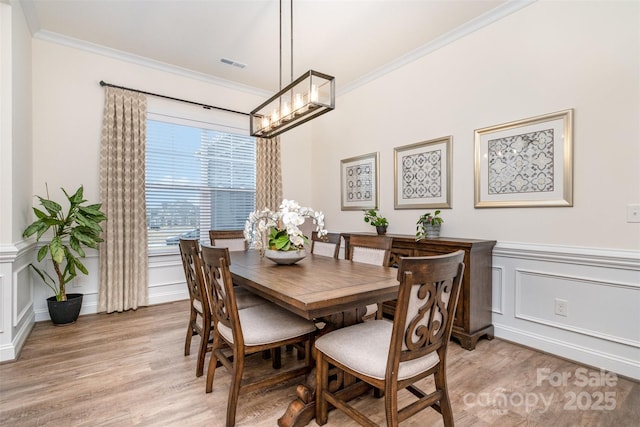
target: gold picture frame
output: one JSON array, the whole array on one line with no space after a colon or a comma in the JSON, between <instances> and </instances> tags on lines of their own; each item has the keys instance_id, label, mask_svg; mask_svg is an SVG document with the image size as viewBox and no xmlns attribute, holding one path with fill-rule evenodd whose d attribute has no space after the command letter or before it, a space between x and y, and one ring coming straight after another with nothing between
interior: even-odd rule
<instances>
[{"instance_id":1,"label":"gold picture frame","mask_svg":"<svg viewBox=\"0 0 640 427\"><path fill-rule=\"evenodd\" d=\"M341 210L354 210L373 209L378 207L379 169L379 153L376 152L341 160Z\"/></svg>"},{"instance_id":2,"label":"gold picture frame","mask_svg":"<svg viewBox=\"0 0 640 427\"><path fill-rule=\"evenodd\" d=\"M418 209L451 208L452 145L452 137L448 136L394 148L394 209Z\"/></svg>"},{"instance_id":3,"label":"gold picture frame","mask_svg":"<svg viewBox=\"0 0 640 427\"><path fill-rule=\"evenodd\" d=\"M474 164L474 206L478 208L501 207L573 207L573 109L556 112L475 130Z\"/></svg>"}]
</instances>

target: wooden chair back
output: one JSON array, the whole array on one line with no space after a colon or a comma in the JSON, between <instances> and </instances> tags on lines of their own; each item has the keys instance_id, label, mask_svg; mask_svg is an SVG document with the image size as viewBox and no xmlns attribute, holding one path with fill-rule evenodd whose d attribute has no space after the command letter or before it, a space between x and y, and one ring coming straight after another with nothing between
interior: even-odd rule
<instances>
[{"instance_id":1,"label":"wooden chair back","mask_svg":"<svg viewBox=\"0 0 640 427\"><path fill-rule=\"evenodd\" d=\"M241 346L243 345L242 331L239 325L238 311L233 284L229 268L230 260L229 249L203 245L201 253L204 271L205 281L205 285L212 301L212 309L214 320L217 328L220 324L233 331L234 342Z\"/></svg>"},{"instance_id":2,"label":"wooden chair back","mask_svg":"<svg viewBox=\"0 0 640 427\"><path fill-rule=\"evenodd\" d=\"M243 230L209 230L209 234L211 246L222 247L229 248L230 251L242 251L248 249L248 243L245 238Z\"/></svg>"},{"instance_id":3,"label":"wooden chair back","mask_svg":"<svg viewBox=\"0 0 640 427\"><path fill-rule=\"evenodd\" d=\"M399 363L419 358L437 350L440 362L443 366L454 319L464 271L464 251L460 250L449 254L437 256L401 258L398 273L398 279L400 283L387 369L387 381L396 381Z\"/></svg>"},{"instance_id":4,"label":"wooden chair back","mask_svg":"<svg viewBox=\"0 0 640 427\"><path fill-rule=\"evenodd\" d=\"M205 315L209 312L209 301L205 288L200 255L200 247L198 239L180 239L179 244L180 252L184 270L186 282L192 304L199 312Z\"/></svg>"},{"instance_id":5,"label":"wooden chair back","mask_svg":"<svg viewBox=\"0 0 640 427\"><path fill-rule=\"evenodd\" d=\"M205 355L208 350L208 343L211 330L211 321L210 300L205 285L200 254L200 247L198 239L179 239L179 247L190 299L190 318L185 341L185 356L190 354L191 337L196 334L200 336L201 341L200 343L196 373L197 376L202 376L203 372Z\"/></svg>"},{"instance_id":6,"label":"wooden chair back","mask_svg":"<svg viewBox=\"0 0 640 427\"><path fill-rule=\"evenodd\" d=\"M392 243L392 238L388 236L354 235L350 236L348 259L353 261L384 266L389 266Z\"/></svg>"},{"instance_id":7,"label":"wooden chair back","mask_svg":"<svg viewBox=\"0 0 640 427\"><path fill-rule=\"evenodd\" d=\"M341 242L341 233L327 233L325 236L319 237L317 231L313 231L311 241L311 253L313 254L332 257L338 259Z\"/></svg>"}]
</instances>

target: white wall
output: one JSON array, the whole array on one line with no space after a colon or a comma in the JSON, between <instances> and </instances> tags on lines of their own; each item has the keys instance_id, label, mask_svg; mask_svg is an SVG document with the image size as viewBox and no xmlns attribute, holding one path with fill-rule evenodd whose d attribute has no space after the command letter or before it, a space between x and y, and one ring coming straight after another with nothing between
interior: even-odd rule
<instances>
[{"instance_id":1,"label":"white wall","mask_svg":"<svg viewBox=\"0 0 640 427\"><path fill-rule=\"evenodd\" d=\"M363 221L362 212L340 211L339 184L339 160L375 151L380 152L380 208L390 221L389 233L414 234L416 218L425 210L393 210L393 148L449 135L453 135L453 209L443 211L443 234L510 241L630 249L640 249L640 224L626 223L626 205L640 202L640 108L638 2L538 2L346 95L337 100L336 110L326 115L322 124L314 124L314 177L323 177L313 181L313 204L325 210L328 227L338 230L372 230ZM574 206L570 208L514 208L474 209L474 129L574 108Z\"/></svg>"},{"instance_id":2,"label":"white wall","mask_svg":"<svg viewBox=\"0 0 640 427\"><path fill-rule=\"evenodd\" d=\"M640 202L640 2L577 2L541 1L534 4L338 98L335 111L313 124L313 206L325 210L327 227L332 231L373 231L364 221L362 211L340 211L340 160L375 151L380 153L380 210L390 220L389 233L414 234L416 219L426 210L394 210L394 147L453 135L452 209L443 210L443 236L498 240L493 256L493 322L497 336L640 379L640 224L626 222L626 205ZM574 207L557 208L508 208L474 209L474 129L574 108ZM568 301L568 317L554 313L555 299Z\"/></svg>"},{"instance_id":3,"label":"white wall","mask_svg":"<svg viewBox=\"0 0 640 427\"><path fill-rule=\"evenodd\" d=\"M19 3L1 2L0 7L0 276L0 361L12 359L16 357L32 326L34 317L32 307L33 295L27 267L32 255L28 245L22 241L21 234L31 217L31 157L32 149L31 37Z\"/></svg>"}]
</instances>

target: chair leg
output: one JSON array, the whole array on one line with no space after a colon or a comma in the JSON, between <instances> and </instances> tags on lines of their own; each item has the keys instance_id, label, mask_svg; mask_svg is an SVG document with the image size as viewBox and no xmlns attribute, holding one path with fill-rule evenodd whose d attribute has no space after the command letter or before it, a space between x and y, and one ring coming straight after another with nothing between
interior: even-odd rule
<instances>
[{"instance_id":1,"label":"chair leg","mask_svg":"<svg viewBox=\"0 0 640 427\"><path fill-rule=\"evenodd\" d=\"M207 372L206 385L206 393L212 393L212 386L218 362L216 351L221 345L221 340L218 335L214 331L214 339L208 368Z\"/></svg>"},{"instance_id":2,"label":"chair leg","mask_svg":"<svg viewBox=\"0 0 640 427\"><path fill-rule=\"evenodd\" d=\"M277 347L272 349L271 350L272 368L275 369L280 369L281 367L281 347Z\"/></svg>"},{"instance_id":3,"label":"chair leg","mask_svg":"<svg viewBox=\"0 0 640 427\"><path fill-rule=\"evenodd\" d=\"M186 337L185 342L185 350L184 355L186 356L190 355L190 349L192 338L192 336L196 335L197 333L195 329L194 330L194 326L196 319L196 315L192 308L190 315L189 322L188 324Z\"/></svg>"},{"instance_id":4,"label":"chair leg","mask_svg":"<svg viewBox=\"0 0 640 427\"><path fill-rule=\"evenodd\" d=\"M233 360L234 372L231 381L227 406L227 421L226 423L227 427L231 427L235 425L235 419L238 400L244 367L244 351L234 351L234 362Z\"/></svg>"},{"instance_id":5,"label":"chair leg","mask_svg":"<svg viewBox=\"0 0 640 427\"><path fill-rule=\"evenodd\" d=\"M204 366L207 350L209 344L210 328L205 326L202 331L202 335L200 338L200 344L199 348L197 365L196 372L196 377L201 377L203 374Z\"/></svg>"},{"instance_id":6,"label":"chair leg","mask_svg":"<svg viewBox=\"0 0 640 427\"><path fill-rule=\"evenodd\" d=\"M454 422L451 404L448 394L448 390L446 378L446 373L442 364L440 368L434 375L434 379L436 390L440 390L442 393L439 404L440 404L440 411L442 415L445 427L450 427L454 426Z\"/></svg>"},{"instance_id":7,"label":"chair leg","mask_svg":"<svg viewBox=\"0 0 640 427\"><path fill-rule=\"evenodd\" d=\"M190 352L191 340L194 333L193 329L191 325L191 321L190 320L187 330L185 341L184 355L186 356L190 355Z\"/></svg>"},{"instance_id":8,"label":"chair leg","mask_svg":"<svg viewBox=\"0 0 640 427\"><path fill-rule=\"evenodd\" d=\"M316 423L319 425L325 425L328 420L328 404L324 397L323 393L328 387L328 363L324 358L320 351L315 351L316 359Z\"/></svg>"},{"instance_id":9,"label":"chair leg","mask_svg":"<svg viewBox=\"0 0 640 427\"><path fill-rule=\"evenodd\" d=\"M385 389L382 391L385 395L385 412L386 414L387 426L398 426L398 399L397 401L398 393L397 386L395 387L392 385L389 389L388 384L385 384Z\"/></svg>"}]
</instances>

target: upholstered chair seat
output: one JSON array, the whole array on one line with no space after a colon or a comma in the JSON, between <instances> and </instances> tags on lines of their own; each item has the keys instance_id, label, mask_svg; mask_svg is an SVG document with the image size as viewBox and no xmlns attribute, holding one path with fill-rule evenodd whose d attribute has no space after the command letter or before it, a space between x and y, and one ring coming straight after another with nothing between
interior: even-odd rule
<instances>
[{"instance_id":1,"label":"upholstered chair seat","mask_svg":"<svg viewBox=\"0 0 640 427\"><path fill-rule=\"evenodd\" d=\"M311 253L315 255L327 256L328 257L338 258L342 237L340 233L328 233L324 236L320 237L316 231L312 232L311 245Z\"/></svg>"},{"instance_id":2,"label":"upholstered chair seat","mask_svg":"<svg viewBox=\"0 0 640 427\"><path fill-rule=\"evenodd\" d=\"M317 339L315 345L317 349L341 364L355 371L373 378L384 380L386 371L393 326L393 322L388 320L373 320L335 331ZM399 363L398 380L406 379L431 368L439 362L437 351L419 358ZM345 351L348 347L349 351Z\"/></svg>"},{"instance_id":3,"label":"upholstered chair seat","mask_svg":"<svg viewBox=\"0 0 640 427\"><path fill-rule=\"evenodd\" d=\"M250 346L255 346L268 344L274 342L281 341L315 332L315 324L273 304L262 304L240 310L238 314L245 345ZM219 334L230 343L234 342L232 330L223 324L218 322Z\"/></svg>"},{"instance_id":4,"label":"upholstered chair seat","mask_svg":"<svg viewBox=\"0 0 640 427\"><path fill-rule=\"evenodd\" d=\"M269 302L250 291L243 288L237 287L234 289L236 290L235 295L237 305L239 310L241 310L255 306L268 303Z\"/></svg>"}]
</instances>

